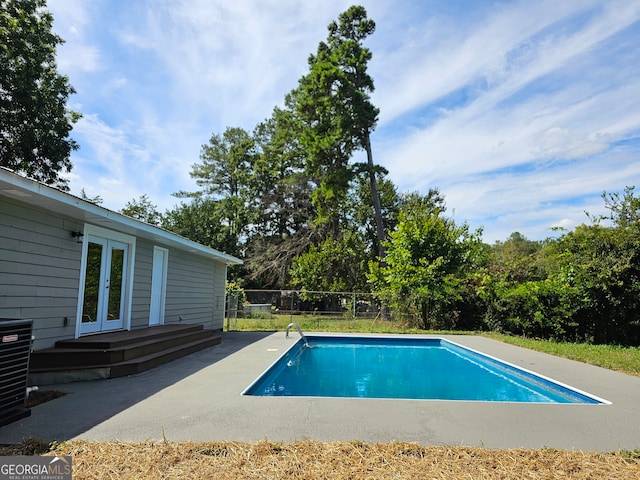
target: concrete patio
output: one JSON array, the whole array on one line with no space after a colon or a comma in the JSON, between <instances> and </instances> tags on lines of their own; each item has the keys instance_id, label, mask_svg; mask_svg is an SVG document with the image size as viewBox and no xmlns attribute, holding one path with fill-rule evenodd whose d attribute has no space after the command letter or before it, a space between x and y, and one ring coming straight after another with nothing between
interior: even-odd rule
<instances>
[{"instance_id":1,"label":"concrete patio","mask_svg":"<svg viewBox=\"0 0 640 480\"><path fill-rule=\"evenodd\" d=\"M39 387L67 391L67 396L33 407L31 416L0 429L0 444L17 443L26 438L63 441L71 439L141 441L150 439L176 441L251 441L265 440L287 442L304 439L386 442L397 440L425 444L482 446L488 448L535 448L546 447L604 452L640 448L640 378L508 345L479 336L443 336L456 342L541 374L610 401L612 405L565 405L371 399L252 397L240 393L296 340L297 334L286 340L283 333L232 332L223 334L222 344L193 354L145 372L127 377Z\"/></svg>"}]
</instances>

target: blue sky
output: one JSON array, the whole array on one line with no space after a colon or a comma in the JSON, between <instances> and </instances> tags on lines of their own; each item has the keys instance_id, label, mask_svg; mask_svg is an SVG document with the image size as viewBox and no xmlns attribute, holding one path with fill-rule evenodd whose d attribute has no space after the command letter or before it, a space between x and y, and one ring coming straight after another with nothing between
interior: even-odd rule
<instances>
[{"instance_id":1,"label":"blue sky","mask_svg":"<svg viewBox=\"0 0 640 480\"><path fill-rule=\"evenodd\" d=\"M554 235L552 227L572 228L588 220L584 212L603 213L602 191L618 192L640 183L640 0L535 0L513 1L429 0L368 0L360 2L378 26L366 43L374 55L369 65L376 87L372 100L381 110L379 123L372 137L374 161L386 167L400 192L422 192L436 186L445 195L449 214L474 228L483 227L485 242L504 240L515 230L534 240ZM69 105L84 115L71 134L82 148L72 154L71 193L103 197L105 207L116 210L145 193L162 213L179 202L170 193L197 189L189 173L211 135L235 126L251 130L268 116L307 71L307 58L327 35L326 25L355 2L328 0L49 0L48 7L55 17L54 30L67 41L58 51L58 68L77 90Z\"/></svg>"}]
</instances>

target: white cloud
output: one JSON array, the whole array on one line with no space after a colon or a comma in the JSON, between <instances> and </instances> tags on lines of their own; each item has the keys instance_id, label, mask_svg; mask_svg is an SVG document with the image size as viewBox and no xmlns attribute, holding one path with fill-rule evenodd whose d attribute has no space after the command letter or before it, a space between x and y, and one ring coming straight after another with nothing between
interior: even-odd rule
<instances>
[{"instance_id":1,"label":"white cloud","mask_svg":"<svg viewBox=\"0 0 640 480\"><path fill-rule=\"evenodd\" d=\"M585 157L605 151L611 143L636 135L640 130L640 99L633 91L640 91L640 82L632 79L629 84L602 92L578 88L574 90L568 85L553 94L541 95L534 91L519 103L496 106L494 101L491 108L479 108L487 103L482 97L468 105L449 112L433 124L383 147L385 163L398 182L409 185L419 179L438 182L461 173L485 172L535 162L545 163L552 160Z\"/></svg>"},{"instance_id":2,"label":"white cloud","mask_svg":"<svg viewBox=\"0 0 640 480\"><path fill-rule=\"evenodd\" d=\"M528 45L532 36L567 16L588 8L596 2L516 2L501 8L487 9L487 15L460 29L455 18L439 23L431 21L422 30L410 32L417 35L408 45L406 52L385 52L385 56L400 58L403 65L389 69L385 61L381 66L381 76L388 79L381 87L377 99L386 106L381 115L381 122L387 122L421 105L425 105L480 79L487 81L493 89L496 83L504 90L509 86L508 82L523 77L517 83L523 83L528 75L522 75L521 64L527 65L535 61L537 54L530 50L534 45ZM522 53L509 64L508 54L522 48L527 54Z\"/></svg>"},{"instance_id":3,"label":"white cloud","mask_svg":"<svg viewBox=\"0 0 640 480\"><path fill-rule=\"evenodd\" d=\"M378 30L367 42L374 56L369 68L376 85L373 101L381 110L380 124L373 137L375 159L386 167L401 192L439 187L458 220L468 220L472 226L484 225L487 241L503 239L517 229L530 238L543 238L552 226L573 226L585 221L584 210L601 208L601 190L620 191L625 185L640 183L640 169L636 168L640 130L640 55L637 48L640 2L634 0L558 0L460 3L444 1L367 0L363 2ZM72 189L103 197L108 208L121 209L127 201L146 193L163 210L178 202L169 193L195 188L188 171L198 159L201 144L230 125L251 129L268 115L307 70L307 58L326 37L326 25L353 2L340 0L283 2L279 1L163 0L118 3L117 9L111 1L48 0L59 32L67 41L57 60L79 93L73 99L85 116L71 134L83 147L71 157L75 165L71 178Z\"/></svg>"},{"instance_id":4,"label":"white cloud","mask_svg":"<svg viewBox=\"0 0 640 480\"><path fill-rule=\"evenodd\" d=\"M274 2L224 2L200 1L172 2L150 4L143 18L143 26L136 22L121 26L118 35L126 47L146 49L160 61L157 68L162 68L171 83L165 87L172 97L189 106L197 115L214 120L217 126L237 125L250 129L258 122L269 116L273 107L296 85L298 77L305 71L307 55L315 49L319 40L326 36L326 25L346 2L313 2L305 4Z\"/></svg>"},{"instance_id":5,"label":"white cloud","mask_svg":"<svg viewBox=\"0 0 640 480\"><path fill-rule=\"evenodd\" d=\"M59 68L68 72L78 71L93 72L97 72L104 69L101 58L100 53L98 48L94 46L80 46L72 49L62 46L59 50L57 61Z\"/></svg>"},{"instance_id":6,"label":"white cloud","mask_svg":"<svg viewBox=\"0 0 640 480\"><path fill-rule=\"evenodd\" d=\"M57 63L60 69L71 75L77 72L96 72L103 69L102 60L99 47L94 44L87 44L85 33L91 21L89 4L80 0L49 0L48 9L53 13L54 19L53 31L62 37L65 43L57 48Z\"/></svg>"},{"instance_id":7,"label":"white cloud","mask_svg":"<svg viewBox=\"0 0 640 480\"><path fill-rule=\"evenodd\" d=\"M462 175L448 179L441 187L449 207L455 210L455 218L460 221L466 220L474 227L485 226L485 239L489 242L507 238L513 231L519 231L532 239L541 239L546 237L554 226L575 226L588 221L584 211L597 215L605 210L600 196L603 191L621 191L630 179L640 179L640 163L635 161L640 151L636 148L631 150L608 154L583 160L568 161L523 171L514 171L473 175Z\"/></svg>"},{"instance_id":8,"label":"white cloud","mask_svg":"<svg viewBox=\"0 0 640 480\"><path fill-rule=\"evenodd\" d=\"M604 139L601 134L582 136L571 132L565 128L555 127L551 127L541 133L537 142L540 156L548 158L560 158L564 159L573 158L579 158L594 155L604 151L610 145Z\"/></svg>"}]
</instances>

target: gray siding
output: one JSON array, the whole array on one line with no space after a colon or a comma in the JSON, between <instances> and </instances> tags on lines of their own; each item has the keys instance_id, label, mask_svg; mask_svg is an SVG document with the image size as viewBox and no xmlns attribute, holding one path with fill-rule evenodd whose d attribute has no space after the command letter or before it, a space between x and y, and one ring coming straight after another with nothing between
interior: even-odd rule
<instances>
[{"instance_id":1,"label":"gray siding","mask_svg":"<svg viewBox=\"0 0 640 480\"><path fill-rule=\"evenodd\" d=\"M0 197L0 318L28 318L34 320L35 348L51 347L58 338L73 338L75 331L75 323L80 267L81 244L77 244L69 232L82 229L82 223L55 216L48 212L34 210ZM68 320L65 327L65 316Z\"/></svg>"},{"instance_id":2,"label":"gray siding","mask_svg":"<svg viewBox=\"0 0 640 480\"><path fill-rule=\"evenodd\" d=\"M214 290L213 307L214 311L213 318L213 329L222 331L224 326L226 299L226 283L227 269L226 264L220 262L216 262L216 268L214 278L215 285Z\"/></svg>"},{"instance_id":3,"label":"gray siding","mask_svg":"<svg viewBox=\"0 0 640 480\"><path fill-rule=\"evenodd\" d=\"M41 209L27 206L0 195L0 318L28 318L34 320L35 349L52 348L56 340L74 338L75 333L82 246L71 236L71 232L83 229L84 223ZM226 268L224 264L207 257L169 248L165 310L165 323L204 324L205 328L219 330L223 329ZM151 281L154 243L137 238L136 242L131 312L131 329L148 327L151 292Z\"/></svg>"},{"instance_id":4,"label":"gray siding","mask_svg":"<svg viewBox=\"0 0 640 480\"><path fill-rule=\"evenodd\" d=\"M142 328L148 327L149 323L149 318L151 294L152 261L153 255L153 245L145 241L138 240L136 243L136 252L134 270L134 274L131 313L131 329Z\"/></svg>"},{"instance_id":5,"label":"gray siding","mask_svg":"<svg viewBox=\"0 0 640 480\"><path fill-rule=\"evenodd\" d=\"M215 289L220 287L216 279L220 264L204 257L192 255L185 252L170 250L168 260L167 290L165 310L165 323L181 323L190 324L199 323L204 324L206 329L222 329L223 319L218 318L219 314L216 298ZM224 283L223 287L222 295L224 295Z\"/></svg>"},{"instance_id":6,"label":"gray siding","mask_svg":"<svg viewBox=\"0 0 640 480\"><path fill-rule=\"evenodd\" d=\"M200 256L169 248L168 259L167 284L164 318L164 323L202 324L208 329L222 330L224 321L224 298L226 274L226 265ZM132 329L148 327L149 319L153 257L153 249L156 244L138 240L136 247L135 267L131 325ZM160 244L156 246L167 248Z\"/></svg>"}]
</instances>

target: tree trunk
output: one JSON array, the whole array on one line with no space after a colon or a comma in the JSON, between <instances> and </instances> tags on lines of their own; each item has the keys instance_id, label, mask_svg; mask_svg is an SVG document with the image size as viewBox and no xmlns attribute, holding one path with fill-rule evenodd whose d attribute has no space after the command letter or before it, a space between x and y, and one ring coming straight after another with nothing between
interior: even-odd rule
<instances>
[{"instance_id":1,"label":"tree trunk","mask_svg":"<svg viewBox=\"0 0 640 480\"><path fill-rule=\"evenodd\" d=\"M384 260L385 254L385 250L383 244L386 238L382 218L380 198L377 186L377 181L375 173L369 132L366 132L365 137L365 146L367 157L370 185L375 215L376 229L378 244L378 253L380 258Z\"/></svg>"},{"instance_id":2,"label":"tree trunk","mask_svg":"<svg viewBox=\"0 0 640 480\"><path fill-rule=\"evenodd\" d=\"M422 301L421 304L421 311L422 329L424 330L428 330L429 326L429 311L428 304L426 301Z\"/></svg>"}]
</instances>

